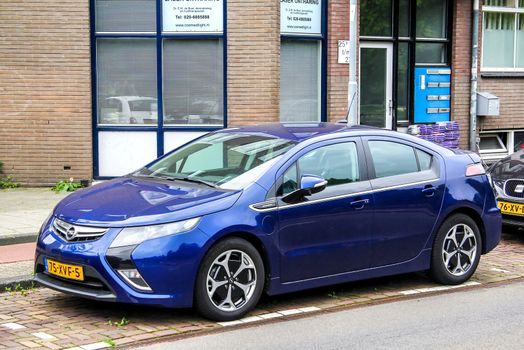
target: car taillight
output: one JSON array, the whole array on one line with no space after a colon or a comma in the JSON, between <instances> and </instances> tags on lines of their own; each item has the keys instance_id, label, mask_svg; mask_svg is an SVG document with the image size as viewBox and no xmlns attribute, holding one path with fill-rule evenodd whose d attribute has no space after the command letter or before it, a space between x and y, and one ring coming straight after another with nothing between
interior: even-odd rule
<instances>
[{"instance_id":1,"label":"car taillight","mask_svg":"<svg viewBox=\"0 0 524 350\"><path fill-rule=\"evenodd\" d=\"M466 176L467 177L479 175L482 175L486 173L484 168L481 163L474 163L476 164L471 164L467 166L465 174Z\"/></svg>"}]
</instances>

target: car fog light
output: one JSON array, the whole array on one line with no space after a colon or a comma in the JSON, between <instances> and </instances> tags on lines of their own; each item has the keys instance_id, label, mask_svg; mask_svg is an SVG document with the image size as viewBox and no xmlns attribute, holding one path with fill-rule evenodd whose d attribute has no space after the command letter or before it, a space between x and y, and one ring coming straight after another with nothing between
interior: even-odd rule
<instances>
[{"instance_id":1,"label":"car fog light","mask_svg":"<svg viewBox=\"0 0 524 350\"><path fill-rule=\"evenodd\" d=\"M137 269L125 269L121 270L117 270L118 272L128 284L137 289L145 291L152 291L152 290L140 274Z\"/></svg>"}]
</instances>

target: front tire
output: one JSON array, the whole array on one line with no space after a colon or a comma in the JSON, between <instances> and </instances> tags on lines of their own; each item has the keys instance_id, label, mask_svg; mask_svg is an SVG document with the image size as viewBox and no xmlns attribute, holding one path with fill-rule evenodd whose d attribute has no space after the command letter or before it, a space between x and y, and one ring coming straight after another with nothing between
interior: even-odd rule
<instances>
[{"instance_id":1,"label":"front tire","mask_svg":"<svg viewBox=\"0 0 524 350\"><path fill-rule=\"evenodd\" d=\"M211 248L205 256L198 272L195 293L195 305L198 311L205 317L217 321L228 321L237 319L243 316L253 309L260 297L264 288L265 274L264 265L259 253L249 242L239 238L231 238L221 241Z\"/></svg>"},{"instance_id":2,"label":"front tire","mask_svg":"<svg viewBox=\"0 0 524 350\"><path fill-rule=\"evenodd\" d=\"M480 259L482 242L479 228L472 218L463 214L455 214L447 219L441 226L437 234L432 251L432 258L430 272L431 277L436 281L443 284L457 285L466 281L472 276L476 269Z\"/></svg>"}]
</instances>

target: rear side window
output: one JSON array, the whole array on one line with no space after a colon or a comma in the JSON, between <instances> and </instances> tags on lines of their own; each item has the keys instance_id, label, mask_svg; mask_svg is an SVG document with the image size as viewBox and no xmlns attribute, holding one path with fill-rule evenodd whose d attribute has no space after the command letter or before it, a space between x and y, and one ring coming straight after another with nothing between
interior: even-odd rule
<instances>
[{"instance_id":1,"label":"rear side window","mask_svg":"<svg viewBox=\"0 0 524 350\"><path fill-rule=\"evenodd\" d=\"M418 149L415 149L419 164L420 170L420 171L429 170L431 167L432 160L432 156L429 154L425 152Z\"/></svg>"},{"instance_id":2,"label":"rear side window","mask_svg":"<svg viewBox=\"0 0 524 350\"><path fill-rule=\"evenodd\" d=\"M368 143L373 162L376 178L380 178L416 172L431 169L432 156L425 152L419 150L407 145L389 141L369 141Z\"/></svg>"}]
</instances>

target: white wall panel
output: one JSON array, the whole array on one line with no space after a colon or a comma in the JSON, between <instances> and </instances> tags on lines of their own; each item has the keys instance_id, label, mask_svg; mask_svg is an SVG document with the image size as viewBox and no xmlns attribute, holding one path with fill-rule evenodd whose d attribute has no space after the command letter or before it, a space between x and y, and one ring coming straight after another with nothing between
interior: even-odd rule
<instances>
[{"instance_id":1,"label":"white wall panel","mask_svg":"<svg viewBox=\"0 0 524 350\"><path fill-rule=\"evenodd\" d=\"M98 138L99 150L98 148L99 164L99 176L119 176L127 174L140 168L156 158L157 154L156 149L156 132L150 132L121 131L123 132L100 132Z\"/></svg>"}]
</instances>

